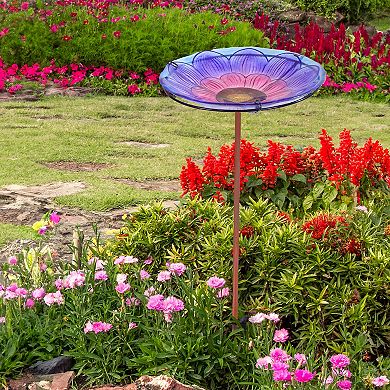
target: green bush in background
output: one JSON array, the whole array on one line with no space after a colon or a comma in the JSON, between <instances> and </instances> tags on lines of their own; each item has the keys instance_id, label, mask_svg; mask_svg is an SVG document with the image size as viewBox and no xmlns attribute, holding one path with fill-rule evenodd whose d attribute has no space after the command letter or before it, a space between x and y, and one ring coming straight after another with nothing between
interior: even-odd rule
<instances>
[{"instance_id":1,"label":"green bush in background","mask_svg":"<svg viewBox=\"0 0 390 390\"><path fill-rule=\"evenodd\" d=\"M56 12L43 20L36 14L26 15L26 11L5 16L1 25L10 29L9 33L1 39L0 56L7 63L49 65L51 60L55 59L57 65L67 65L71 63L80 63L84 65L107 66L117 69L125 68L135 71L142 71L149 67L158 72L171 60L191 53L220 47L241 46L268 46L262 32L254 29L250 23L235 21L230 21L226 24L221 24L221 16L209 12L198 14L190 14L178 9L160 9L142 10L138 21L131 21L132 16L126 8L117 6L108 13L107 22L100 22L85 9L68 6L64 8L62 13ZM52 26L59 27L55 33L50 30ZM119 18L118 22L112 22L113 18ZM66 23L61 28L61 22Z\"/></svg>"}]
</instances>

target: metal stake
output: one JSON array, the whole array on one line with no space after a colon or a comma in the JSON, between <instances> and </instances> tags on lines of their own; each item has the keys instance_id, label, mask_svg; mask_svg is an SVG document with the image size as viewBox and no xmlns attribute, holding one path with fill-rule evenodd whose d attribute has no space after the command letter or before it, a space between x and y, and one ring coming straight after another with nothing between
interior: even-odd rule
<instances>
[{"instance_id":1,"label":"metal stake","mask_svg":"<svg viewBox=\"0 0 390 390\"><path fill-rule=\"evenodd\" d=\"M241 112L235 112L235 136L234 159L234 192L233 194L234 198L233 221L233 294L232 313L234 318L238 319L238 283L239 261L239 246L240 224L240 154L241 132Z\"/></svg>"}]
</instances>

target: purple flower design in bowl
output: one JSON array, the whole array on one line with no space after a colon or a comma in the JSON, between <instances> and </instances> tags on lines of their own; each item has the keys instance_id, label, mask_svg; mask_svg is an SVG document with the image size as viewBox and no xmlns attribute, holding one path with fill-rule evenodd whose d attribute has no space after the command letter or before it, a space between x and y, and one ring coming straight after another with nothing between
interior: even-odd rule
<instances>
[{"instance_id":1,"label":"purple flower design in bowl","mask_svg":"<svg viewBox=\"0 0 390 390\"><path fill-rule=\"evenodd\" d=\"M302 100L310 96L322 85L325 80L326 73L320 64L304 56L292 52L252 47L217 49L201 52L172 61L168 64L160 75L160 83L168 95L179 102L196 108L220 111L255 111L285 106Z\"/></svg>"}]
</instances>

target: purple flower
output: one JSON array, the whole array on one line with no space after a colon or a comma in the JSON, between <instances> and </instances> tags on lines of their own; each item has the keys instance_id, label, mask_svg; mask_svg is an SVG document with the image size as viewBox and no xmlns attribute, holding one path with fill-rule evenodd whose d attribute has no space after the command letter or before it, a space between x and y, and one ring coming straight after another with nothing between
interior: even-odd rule
<instances>
[{"instance_id":1,"label":"purple flower","mask_svg":"<svg viewBox=\"0 0 390 390\"><path fill-rule=\"evenodd\" d=\"M288 330L283 328L284 329L276 330L275 329L273 340L276 342L282 342L280 343L286 342L289 338L289 334Z\"/></svg>"},{"instance_id":2,"label":"purple flower","mask_svg":"<svg viewBox=\"0 0 390 390\"><path fill-rule=\"evenodd\" d=\"M40 235L44 235L46 232L48 228L47 226L41 226L43 227L39 228L38 233Z\"/></svg>"},{"instance_id":3,"label":"purple flower","mask_svg":"<svg viewBox=\"0 0 390 390\"><path fill-rule=\"evenodd\" d=\"M168 95L191 106L224 111L254 111L286 105L309 96L322 85L325 79L325 72L319 64L299 54L269 49L261 49L254 47L245 47L241 48L227 48L201 52L170 62L160 75L160 83Z\"/></svg>"},{"instance_id":4,"label":"purple flower","mask_svg":"<svg viewBox=\"0 0 390 390\"><path fill-rule=\"evenodd\" d=\"M349 365L350 364L350 360L346 355L342 354L339 354L331 356L330 361L332 365L332 368L343 368Z\"/></svg>"},{"instance_id":5,"label":"purple flower","mask_svg":"<svg viewBox=\"0 0 390 390\"><path fill-rule=\"evenodd\" d=\"M214 276L208 279L207 284L208 286L215 289L222 288L225 284L226 283L225 279Z\"/></svg>"},{"instance_id":6,"label":"purple flower","mask_svg":"<svg viewBox=\"0 0 390 390\"><path fill-rule=\"evenodd\" d=\"M304 383L311 381L314 378L315 374L305 369L297 369L295 372L294 377L297 382Z\"/></svg>"}]
</instances>

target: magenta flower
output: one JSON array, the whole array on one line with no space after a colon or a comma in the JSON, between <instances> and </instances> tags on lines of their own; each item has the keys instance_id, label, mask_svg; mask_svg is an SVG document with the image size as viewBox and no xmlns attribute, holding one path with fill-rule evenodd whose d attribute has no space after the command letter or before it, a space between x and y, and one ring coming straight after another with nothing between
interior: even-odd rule
<instances>
[{"instance_id":1,"label":"magenta flower","mask_svg":"<svg viewBox=\"0 0 390 390\"><path fill-rule=\"evenodd\" d=\"M273 361L271 357L270 356L266 356L263 358L259 358L256 362L256 368L261 368L267 370L269 369L269 365L273 363Z\"/></svg>"},{"instance_id":2,"label":"magenta flower","mask_svg":"<svg viewBox=\"0 0 390 390\"><path fill-rule=\"evenodd\" d=\"M106 272L107 271L101 270L97 271L95 273L94 279L97 280L101 280L106 281L108 278L108 276Z\"/></svg>"},{"instance_id":3,"label":"magenta flower","mask_svg":"<svg viewBox=\"0 0 390 390\"><path fill-rule=\"evenodd\" d=\"M60 214L59 216L56 212L52 212L50 215L49 219L53 224L57 224L59 223L61 219Z\"/></svg>"},{"instance_id":4,"label":"magenta flower","mask_svg":"<svg viewBox=\"0 0 390 390\"><path fill-rule=\"evenodd\" d=\"M217 293L217 298L223 299L224 298L229 296L230 294L230 289L227 287L220 289Z\"/></svg>"},{"instance_id":5,"label":"magenta flower","mask_svg":"<svg viewBox=\"0 0 390 390\"><path fill-rule=\"evenodd\" d=\"M284 329L276 330L275 331L273 339L276 342L282 342L280 343L286 342L289 338L289 334L288 330L283 328Z\"/></svg>"},{"instance_id":6,"label":"magenta flower","mask_svg":"<svg viewBox=\"0 0 390 390\"><path fill-rule=\"evenodd\" d=\"M208 286L215 289L222 288L225 284L226 283L225 279L214 276L208 279L207 284Z\"/></svg>"},{"instance_id":7,"label":"magenta flower","mask_svg":"<svg viewBox=\"0 0 390 390\"><path fill-rule=\"evenodd\" d=\"M343 368L349 365L350 364L350 360L346 355L342 354L339 354L331 356L330 361L332 365L332 368Z\"/></svg>"},{"instance_id":8,"label":"magenta flower","mask_svg":"<svg viewBox=\"0 0 390 390\"><path fill-rule=\"evenodd\" d=\"M280 370L278 371L274 371L273 373L273 377L274 381L290 381L291 379L291 373L287 370Z\"/></svg>"},{"instance_id":9,"label":"magenta flower","mask_svg":"<svg viewBox=\"0 0 390 390\"><path fill-rule=\"evenodd\" d=\"M271 367L272 370L275 371L280 371L287 370L289 369L289 365L287 363L279 361L274 361L276 362L272 362Z\"/></svg>"},{"instance_id":10,"label":"magenta flower","mask_svg":"<svg viewBox=\"0 0 390 390\"><path fill-rule=\"evenodd\" d=\"M129 330L137 328L138 326L136 323L132 322L130 322L128 328Z\"/></svg>"},{"instance_id":11,"label":"magenta flower","mask_svg":"<svg viewBox=\"0 0 390 390\"><path fill-rule=\"evenodd\" d=\"M352 382L348 380L337 381L337 387L341 390L350 390L352 386Z\"/></svg>"},{"instance_id":12,"label":"magenta flower","mask_svg":"<svg viewBox=\"0 0 390 390\"><path fill-rule=\"evenodd\" d=\"M378 387L382 387L388 385L390 381L389 380L386 376L381 376L374 378L371 382L374 386Z\"/></svg>"},{"instance_id":13,"label":"magenta flower","mask_svg":"<svg viewBox=\"0 0 390 390\"><path fill-rule=\"evenodd\" d=\"M145 280L150 278L150 274L145 270L142 269L140 272L140 278L141 280Z\"/></svg>"},{"instance_id":14,"label":"magenta flower","mask_svg":"<svg viewBox=\"0 0 390 390\"><path fill-rule=\"evenodd\" d=\"M147 304L147 308L151 310L163 311L164 307L164 296L160 294L156 294L158 295L154 295L150 296Z\"/></svg>"},{"instance_id":15,"label":"magenta flower","mask_svg":"<svg viewBox=\"0 0 390 390\"><path fill-rule=\"evenodd\" d=\"M28 298L25 303L26 308L30 308L29 309L33 307L34 307L35 303L35 301L33 299L29 298Z\"/></svg>"},{"instance_id":16,"label":"magenta flower","mask_svg":"<svg viewBox=\"0 0 390 390\"><path fill-rule=\"evenodd\" d=\"M130 284L126 283L118 283L115 289L118 293L123 294L128 291L129 291L131 287Z\"/></svg>"},{"instance_id":17,"label":"magenta flower","mask_svg":"<svg viewBox=\"0 0 390 390\"><path fill-rule=\"evenodd\" d=\"M84 333L94 332L96 334L103 332L108 332L111 328L112 330L112 324L103 322L92 322L88 321L85 326L84 329Z\"/></svg>"},{"instance_id":18,"label":"magenta flower","mask_svg":"<svg viewBox=\"0 0 390 390\"><path fill-rule=\"evenodd\" d=\"M169 266L169 271L178 276L180 276L184 274L186 270L186 266L182 263L171 263Z\"/></svg>"},{"instance_id":19,"label":"magenta flower","mask_svg":"<svg viewBox=\"0 0 390 390\"><path fill-rule=\"evenodd\" d=\"M163 309L164 313L178 312L184 309L184 302L176 297L170 296L171 297L167 297L163 302Z\"/></svg>"},{"instance_id":20,"label":"magenta flower","mask_svg":"<svg viewBox=\"0 0 390 390\"><path fill-rule=\"evenodd\" d=\"M39 288L34 290L33 290L31 294L32 296L35 300L39 300L43 299L46 294L44 288Z\"/></svg>"},{"instance_id":21,"label":"magenta flower","mask_svg":"<svg viewBox=\"0 0 390 390\"><path fill-rule=\"evenodd\" d=\"M314 378L315 374L305 369L297 369L295 372L294 377L297 382L304 383L311 381Z\"/></svg>"},{"instance_id":22,"label":"magenta flower","mask_svg":"<svg viewBox=\"0 0 390 390\"><path fill-rule=\"evenodd\" d=\"M61 290L64 286L63 285L63 280L59 278L60 279L57 279L54 283L55 286L57 290Z\"/></svg>"},{"instance_id":23,"label":"magenta flower","mask_svg":"<svg viewBox=\"0 0 390 390\"><path fill-rule=\"evenodd\" d=\"M157 280L160 282L164 282L170 280L171 278L171 272L169 271L161 271L157 276Z\"/></svg>"},{"instance_id":24,"label":"magenta flower","mask_svg":"<svg viewBox=\"0 0 390 390\"><path fill-rule=\"evenodd\" d=\"M17 264L18 260L15 256L10 256L12 257L8 258L8 264L12 265L13 266Z\"/></svg>"},{"instance_id":25,"label":"magenta flower","mask_svg":"<svg viewBox=\"0 0 390 390\"><path fill-rule=\"evenodd\" d=\"M283 349L279 348L275 348L270 351L270 356L273 360L274 361L288 362L291 358L291 356L286 353Z\"/></svg>"},{"instance_id":26,"label":"magenta flower","mask_svg":"<svg viewBox=\"0 0 390 390\"><path fill-rule=\"evenodd\" d=\"M38 233L40 235L44 235L48 229L48 227L46 226L41 226L43 227L39 228Z\"/></svg>"}]
</instances>

